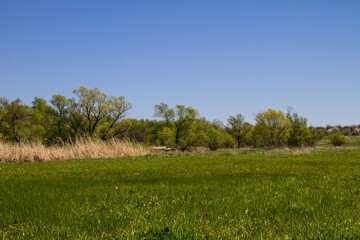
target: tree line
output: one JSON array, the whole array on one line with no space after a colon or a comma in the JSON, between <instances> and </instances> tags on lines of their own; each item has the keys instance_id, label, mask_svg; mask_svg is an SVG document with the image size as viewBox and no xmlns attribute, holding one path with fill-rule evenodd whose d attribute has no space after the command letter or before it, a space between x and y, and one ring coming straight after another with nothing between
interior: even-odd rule
<instances>
[{"instance_id":1,"label":"tree line","mask_svg":"<svg viewBox=\"0 0 360 240\"><path fill-rule=\"evenodd\" d=\"M245 121L244 116L240 113L234 116L229 116L226 125L219 121L211 122L200 116L196 109L182 105L171 107L164 103L156 104L154 114L157 120L126 118L126 114L131 108L131 103L127 102L123 96L116 97L105 94L97 88L91 89L84 87L79 87L73 91L74 96L70 98L60 95L54 95L49 102L41 98L35 98L31 106L26 105L19 99L10 102L4 97L0 98L0 141L24 143L37 141L49 145L73 141L80 137L94 137L106 140L112 138L124 139L149 145L164 146L185 150L192 147L205 146L213 150L220 148L238 148L246 146L265 147L300 147L313 146L324 136L324 131L308 126L307 119L291 111L285 112L269 109L256 115L254 125Z\"/></svg>"}]
</instances>

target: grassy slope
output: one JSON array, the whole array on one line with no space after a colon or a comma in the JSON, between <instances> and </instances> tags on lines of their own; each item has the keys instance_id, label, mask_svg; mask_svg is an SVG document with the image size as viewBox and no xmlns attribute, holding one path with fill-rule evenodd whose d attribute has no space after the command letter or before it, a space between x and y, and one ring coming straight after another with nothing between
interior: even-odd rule
<instances>
[{"instance_id":1,"label":"grassy slope","mask_svg":"<svg viewBox=\"0 0 360 240\"><path fill-rule=\"evenodd\" d=\"M20 237L31 238L60 238L65 239L102 237L109 238L183 239L196 238L228 239L241 238L316 238L337 239L360 238L360 149L328 149L309 154L290 155L288 151L269 152L251 151L236 153L223 152L199 154L170 155L104 160L84 160L35 163L0 164L0 238Z\"/></svg>"}]
</instances>

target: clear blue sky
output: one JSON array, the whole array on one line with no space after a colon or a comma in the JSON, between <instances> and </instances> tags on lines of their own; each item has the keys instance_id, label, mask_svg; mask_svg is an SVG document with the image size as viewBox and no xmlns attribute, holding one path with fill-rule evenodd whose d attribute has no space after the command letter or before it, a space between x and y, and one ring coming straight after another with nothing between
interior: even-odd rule
<instances>
[{"instance_id":1,"label":"clear blue sky","mask_svg":"<svg viewBox=\"0 0 360 240\"><path fill-rule=\"evenodd\" d=\"M269 108L286 111L287 106L291 106L301 115L307 117L312 125L340 124L347 125L360 123L360 1L330 1L303 1L275 0L233 1L191 0L173 1L145 0L141 1L43 0L0 0L0 95L11 99L20 98L29 105L35 96L49 100L54 93L72 97L72 90L80 86L97 87L109 95L118 96L122 95L134 105L128 117L137 118L153 118L154 105L164 101L170 105L181 104L194 107L209 120L219 119L225 122L229 115L244 114L246 120L253 123L255 114Z\"/></svg>"}]
</instances>

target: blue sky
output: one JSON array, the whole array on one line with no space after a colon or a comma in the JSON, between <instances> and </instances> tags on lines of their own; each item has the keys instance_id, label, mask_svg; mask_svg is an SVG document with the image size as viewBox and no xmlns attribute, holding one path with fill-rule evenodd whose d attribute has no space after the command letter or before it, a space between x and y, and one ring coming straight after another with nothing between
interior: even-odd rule
<instances>
[{"instance_id":1,"label":"blue sky","mask_svg":"<svg viewBox=\"0 0 360 240\"><path fill-rule=\"evenodd\" d=\"M255 114L269 108L286 111L287 106L292 106L299 114L308 118L310 124L316 126L330 124L360 124L360 1L288 1L259 1L209 1L169 1L149 0L143 1L93 0L24 1L0 0L0 95L12 100L19 98L29 105L35 96L49 100L54 93L72 97L72 90L80 86L97 87L108 95L123 96L134 105L128 117L137 118L153 118L155 104L164 102L170 105L181 104L194 107L209 120L219 119L225 122L230 115L242 113L247 121L253 123Z\"/></svg>"}]
</instances>

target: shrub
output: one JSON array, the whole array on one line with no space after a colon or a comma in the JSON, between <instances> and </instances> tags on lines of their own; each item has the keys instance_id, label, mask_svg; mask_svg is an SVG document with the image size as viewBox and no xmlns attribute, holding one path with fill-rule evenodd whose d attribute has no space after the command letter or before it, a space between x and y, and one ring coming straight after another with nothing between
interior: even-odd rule
<instances>
[{"instance_id":1,"label":"shrub","mask_svg":"<svg viewBox=\"0 0 360 240\"><path fill-rule=\"evenodd\" d=\"M215 151L220 147L223 145L224 139L223 135L220 130L216 129L213 127L212 127L208 130L207 135L207 144L209 148L211 151Z\"/></svg>"},{"instance_id":2,"label":"shrub","mask_svg":"<svg viewBox=\"0 0 360 240\"><path fill-rule=\"evenodd\" d=\"M342 134L346 136L351 136L352 133L351 132L350 128L345 128L347 129L342 130Z\"/></svg>"},{"instance_id":3,"label":"shrub","mask_svg":"<svg viewBox=\"0 0 360 240\"><path fill-rule=\"evenodd\" d=\"M319 141L324 137L325 133L323 130L319 130L313 127L309 127L310 133L309 138L307 138L306 143L307 141L307 146L310 146L315 147L318 141Z\"/></svg>"},{"instance_id":4,"label":"shrub","mask_svg":"<svg viewBox=\"0 0 360 240\"><path fill-rule=\"evenodd\" d=\"M347 138L343 135L339 133L335 133L330 135L330 139L331 143L335 146L341 146L347 143Z\"/></svg>"}]
</instances>

